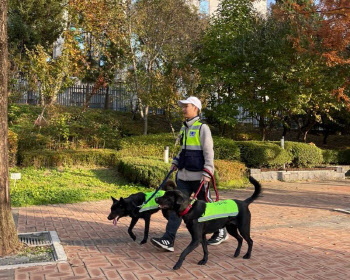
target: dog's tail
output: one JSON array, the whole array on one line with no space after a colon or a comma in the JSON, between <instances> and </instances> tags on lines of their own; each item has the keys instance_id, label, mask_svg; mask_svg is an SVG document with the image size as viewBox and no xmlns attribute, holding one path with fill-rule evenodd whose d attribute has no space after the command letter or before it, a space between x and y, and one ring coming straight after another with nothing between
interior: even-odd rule
<instances>
[{"instance_id":1,"label":"dog's tail","mask_svg":"<svg viewBox=\"0 0 350 280\"><path fill-rule=\"evenodd\" d=\"M259 197L261 193L262 188L260 183L251 176L249 176L249 181L254 185L255 189L255 190L252 196L246 199L245 202L249 204L251 203Z\"/></svg>"}]
</instances>

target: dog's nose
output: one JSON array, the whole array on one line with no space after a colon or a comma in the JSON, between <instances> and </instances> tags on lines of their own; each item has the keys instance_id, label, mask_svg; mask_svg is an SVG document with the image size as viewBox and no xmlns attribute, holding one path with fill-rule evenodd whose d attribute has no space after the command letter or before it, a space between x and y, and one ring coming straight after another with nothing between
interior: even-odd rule
<instances>
[{"instance_id":1,"label":"dog's nose","mask_svg":"<svg viewBox=\"0 0 350 280\"><path fill-rule=\"evenodd\" d=\"M159 203L159 198L156 198L155 201L157 203Z\"/></svg>"}]
</instances>

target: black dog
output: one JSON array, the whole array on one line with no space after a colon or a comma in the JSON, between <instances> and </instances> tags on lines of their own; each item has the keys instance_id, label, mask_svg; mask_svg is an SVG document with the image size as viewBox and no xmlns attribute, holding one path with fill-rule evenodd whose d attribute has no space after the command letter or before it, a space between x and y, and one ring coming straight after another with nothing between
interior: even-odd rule
<instances>
[{"instance_id":1,"label":"black dog","mask_svg":"<svg viewBox=\"0 0 350 280\"><path fill-rule=\"evenodd\" d=\"M114 225L116 225L118 220L123 217L130 216L132 219L128 229L128 232L131 238L135 241L136 237L132 231L134 227L140 218L144 219L145 221L144 237L140 244L145 244L148 239L149 230L151 215L158 212L159 208L142 212L138 211L141 209L138 206L142 205L145 201L145 193L139 192L140 193L133 194L126 198L125 199L121 197L119 201L112 196L113 203L111 207L111 211L108 217L108 220L113 220ZM162 189L166 191L173 190L177 187L174 182L169 180ZM162 210L163 216L168 219L168 210Z\"/></svg>"},{"instance_id":2,"label":"black dog","mask_svg":"<svg viewBox=\"0 0 350 280\"><path fill-rule=\"evenodd\" d=\"M208 258L208 254L206 234L214 232L226 226L228 233L237 239L238 243L234 256L235 258L240 254L243 238L248 244L248 250L243 259L250 259L253 243L253 242L250 236L250 228L251 214L248 208L249 204L259 197L261 190L261 184L253 178L249 177L250 182L254 185L255 190L252 196L244 201L234 200L238 207L238 212L237 216L231 217L219 218L203 222L199 222L198 219L204 214L206 207L206 203L203 201L196 201L191 209L187 213L183 215L183 219L191 235L192 239L189 245L181 254L179 259L173 269L175 270L180 268L187 255L195 249L201 241L203 247L204 255L203 259L197 264L202 265L206 265ZM190 203L190 199L180 191L176 190L168 191L161 197L156 198L156 201L161 209L174 209L178 214L183 213ZM241 235L240 236L237 230L238 229Z\"/></svg>"}]
</instances>

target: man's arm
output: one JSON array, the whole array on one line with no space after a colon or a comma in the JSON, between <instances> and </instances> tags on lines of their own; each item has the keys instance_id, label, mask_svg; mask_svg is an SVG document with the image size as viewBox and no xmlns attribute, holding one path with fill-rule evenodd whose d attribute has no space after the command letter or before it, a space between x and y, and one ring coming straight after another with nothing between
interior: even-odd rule
<instances>
[{"instance_id":1,"label":"man's arm","mask_svg":"<svg viewBox=\"0 0 350 280\"><path fill-rule=\"evenodd\" d=\"M200 139L203 152L204 160L205 160L204 167L204 168L208 170L213 174L214 174L214 157L213 140L209 126L205 124L203 124L200 131ZM203 172L203 175L210 178L210 176L207 172Z\"/></svg>"}]
</instances>

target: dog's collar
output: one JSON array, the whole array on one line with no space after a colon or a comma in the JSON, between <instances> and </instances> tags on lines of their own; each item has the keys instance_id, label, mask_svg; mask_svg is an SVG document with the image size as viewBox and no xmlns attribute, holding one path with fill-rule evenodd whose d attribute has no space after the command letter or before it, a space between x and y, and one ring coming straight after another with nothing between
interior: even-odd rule
<instances>
[{"instance_id":1,"label":"dog's collar","mask_svg":"<svg viewBox=\"0 0 350 280\"><path fill-rule=\"evenodd\" d=\"M192 200L185 210L179 213L179 214L181 217L185 215L189 212L193 205L197 200L196 198Z\"/></svg>"}]
</instances>

